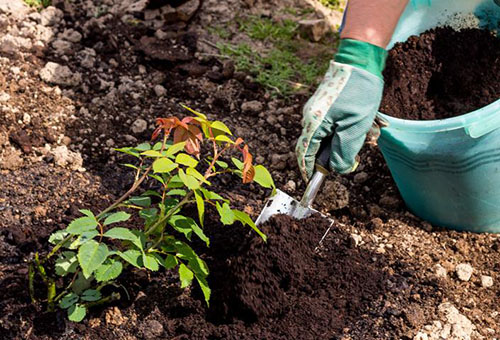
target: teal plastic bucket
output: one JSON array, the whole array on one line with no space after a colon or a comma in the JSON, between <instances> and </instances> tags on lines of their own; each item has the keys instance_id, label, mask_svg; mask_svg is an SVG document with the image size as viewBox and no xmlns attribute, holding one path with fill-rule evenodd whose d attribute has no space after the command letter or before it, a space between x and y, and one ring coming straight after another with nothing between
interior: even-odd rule
<instances>
[{"instance_id":1,"label":"teal plastic bucket","mask_svg":"<svg viewBox=\"0 0 500 340\"><path fill-rule=\"evenodd\" d=\"M381 130L379 146L403 199L414 214L436 225L454 229L478 232L500 232L500 100L476 111L448 119L428 121L415 121L398 119L379 113L379 116L388 121L389 126ZM498 31L500 9L493 0L484 1L468 0L445 0L423 1L419 0L420 4L413 3L407 7L397 27L389 48L395 43L434 27L448 25L458 28L471 27L482 27Z\"/></svg>"}]
</instances>

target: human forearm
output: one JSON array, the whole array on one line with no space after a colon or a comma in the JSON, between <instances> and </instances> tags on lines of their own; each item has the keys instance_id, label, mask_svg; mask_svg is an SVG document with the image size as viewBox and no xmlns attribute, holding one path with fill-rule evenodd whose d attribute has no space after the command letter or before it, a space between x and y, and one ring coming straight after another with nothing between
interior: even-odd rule
<instances>
[{"instance_id":1,"label":"human forearm","mask_svg":"<svg viewBox=\"0 0 500 340\"><path fill-rule=\"evenodd\" d=\"M353 39L367 42L380 47L386 48L390 40L401 15L409 1L407 0L380 0L376 1L370 0L350 0L348 3L348 9L346 15L344 27L341 34L341 38L346 39Z\"/></svg>"}]
</instances>

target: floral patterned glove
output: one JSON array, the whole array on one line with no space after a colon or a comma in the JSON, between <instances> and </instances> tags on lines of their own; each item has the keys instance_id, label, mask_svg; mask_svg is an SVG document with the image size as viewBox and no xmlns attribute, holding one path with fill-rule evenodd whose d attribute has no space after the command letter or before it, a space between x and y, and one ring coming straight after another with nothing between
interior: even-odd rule
<instances>
[{"instance_id":1,"label":"floral patterned glove","mask_svg":"<svg viewBox=\"0 0 500 340\"><path fill-rule=\"evenodd\" d=\"M382 98L383 86L382 72L387 55L386 49L367 43L350 39L343 39L340 44L339 49L322 82L313 96L309 100L304 107L302 124L303 130L296 147L296 153L301 173L306 180L312 176L316 159L322 140L327 137L331 138L331 148L329 164L330 169L342 174L354 171L357 166L357 156L373 123Z\"/></svg>"}]
</instances>

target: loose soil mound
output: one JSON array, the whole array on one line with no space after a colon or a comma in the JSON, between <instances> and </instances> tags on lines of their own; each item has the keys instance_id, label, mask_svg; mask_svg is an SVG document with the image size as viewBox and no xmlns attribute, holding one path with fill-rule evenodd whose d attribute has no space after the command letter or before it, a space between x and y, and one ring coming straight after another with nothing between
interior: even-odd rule
<instances>
[{"instance_id":1,"label":"loose soil mound","mask_svg":"<svg viewBox=\"0 0 500 340\"><path fill-rule=\"evenodd\" d=\"M406 42L397 44L390 50L384 75L386 84L380 111L399 118L417 120L443 119L464 114L488 105L500 98L500 40L489 31L477 29L464 29L460 31L456 31L449 27L442 27L427 31L418 36L412 36Z\"/></svg>"}]
</instances>

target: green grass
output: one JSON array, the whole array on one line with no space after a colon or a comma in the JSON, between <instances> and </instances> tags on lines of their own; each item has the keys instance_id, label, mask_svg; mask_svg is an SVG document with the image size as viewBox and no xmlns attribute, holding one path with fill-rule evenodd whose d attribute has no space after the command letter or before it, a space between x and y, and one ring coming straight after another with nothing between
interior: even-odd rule
<instances>
[{"instance_id":1,"label":"green grass","mask_svg":"<svg viewBox=\"0 0 500 340\"><path fill-rule=\"evenodd\" d=\"M231 34L229 30L226 28L220 25L215 26L209 27L207 29L209 33L216 35L223 39L227 39L230 38Z\"/></svg>"},{"instance_id":2,"label":"green grass","mask_svg":"<svg viewBox=\"0 0 500 340\"><path fill-rule=\"evenodd\" d=\"M284 20L277 22L269 18L252 16L238 19L237 22L239 31L245 34L254 41L262 41L266 47L258 51L247 43L232 44L227 42L219 42L217 46L221 54L230 57L235 63L236 69L251 74L257 82L269 89L272 95L287 97L299 90L305 88L313 90L327 69L335 47L336 39L328 39L327 46L318 44L317 46L318 52L310 58L299 57L312 46L308 42L298 38L298 22L291 20ZM211 32L223 38L231 35L228 30L221 27L211 27Z\"/></svg>"},{"instance_id":3,"label":"green grass","mask_svg":"<svg viewBox=\"0 0 500 340\"><path fill-rule=\"evenodd\" d=\"M45 8L51 5L51 0L24 0L24 1L28 6L36 8Z\"/></svg>"},{"instance_id":4,"label":"green grass","mask_svg":"<svg viewBox=\"0 0 500 340\"><path fill-rule=\"evenodd\" d=\"M319 0L321 4L322 4L327 7L335 10L339 9L341 4L339 0Z\"/></svg>"}]
</instances>

